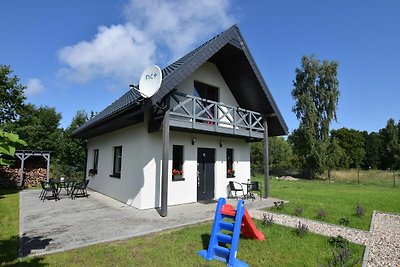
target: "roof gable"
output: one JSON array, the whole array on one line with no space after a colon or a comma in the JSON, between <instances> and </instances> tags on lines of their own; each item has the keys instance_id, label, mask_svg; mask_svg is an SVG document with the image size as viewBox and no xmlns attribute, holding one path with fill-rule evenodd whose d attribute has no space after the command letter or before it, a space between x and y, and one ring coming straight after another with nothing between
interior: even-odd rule
<instances>
[{"instance_id":1,"label":"roof gable","mask_svg":"<svg viewBox=\"0 0 400 267\"><path fill-rule=\"evenodd\" d=\"M142 107L144 109L153 105L159 101L174 89L206 61L210 61L217 65L218 68L237 101L242 108L253 110L269 116L269 136L286 135L288 131L286 124L273 98L246 45L237 25L233 26L198 47L162 70L163 79L160 88L157 93L150 98ZM130 90L120 98L101 112L94 118L83 125L74 132L74 135L78 136L83 132L117 115L127 109L140 105L143 98L138 94Z\"/></svg>"}]
</instances>

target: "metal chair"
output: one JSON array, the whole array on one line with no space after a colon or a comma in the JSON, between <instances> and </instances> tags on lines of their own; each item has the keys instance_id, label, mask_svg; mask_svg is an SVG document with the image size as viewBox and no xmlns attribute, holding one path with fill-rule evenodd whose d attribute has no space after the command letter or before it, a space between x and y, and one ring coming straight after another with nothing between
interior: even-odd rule
<instances>
[{"instance_id":1,"label":"metal chair","mask_svg":"<svg viewBox=\"0 0 400 267\"><path fill-rule=\"evenodd\" d=\"M241 192L243 199L244 193L243 187L240 183L231 181L229 183L229 196L233 198L233 191L235 194L235 199L238 199L237 193L240 192Z\"/></svg>"},{"instance_id":2,"label":"metal chair","mask_svg":"<svg viewBox=\"0 0 400 267\"><path fill-rule=\"evenodd\" d=\"M71 199L75 199L77 195L78 196L87 197L90 195L87 192L87 186L89 182L89 180L85 180L85 181L75 183L72 189L71 194Z\"/></svg>"},{"instance_id":3,"label":"metal chair","mask_svg":"<svg viewBox=\"0 0 400 267\"><path fill-rule=\"evenodd\" d=\"M40 183L41 183L42 190L39 197L41 199L39 200L45 201L43 200L53 198L57 201L58 200L60 200L58 193L58 191L57 184L50 182L41 181ZM51 196L47 196L47 195L50 191L52 195Z\"/></svg>"},{"instance_id":4,"label":"metal chair","mask_svg":"<svg viewBox=\"0 0 400 267\"><path fill-rule=\"evenodd\" d=\"M255 199L255 197L253 193L254 192L259 192L260 200L262 200L261 191L261 183L259 182L251 182L248 186L248 192L249 192L251 197L254 199Z\"/></svg>"}]
</instances>

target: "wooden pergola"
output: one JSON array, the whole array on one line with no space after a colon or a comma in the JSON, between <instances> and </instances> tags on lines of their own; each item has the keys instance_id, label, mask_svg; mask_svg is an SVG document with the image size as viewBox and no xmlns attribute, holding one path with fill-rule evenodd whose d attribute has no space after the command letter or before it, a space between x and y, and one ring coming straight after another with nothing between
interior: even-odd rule
<instances>
[{"instance_id":1,"label":"wooden pergola","mask_svg":"<svg viewBox=\"0 0 400 267\"><path fill-rule=\"evenodd\" d=\"M24 168L24 164L25 160L32 156L41 156L45 159L47 163L46 170L46 180L49 181L50 171L50 156L51 152L49 151L40 151L16 150L15 155L17 157L21 160L20 176L19 185L21 187L23 186Z\"/></svg>"}]
</instances>

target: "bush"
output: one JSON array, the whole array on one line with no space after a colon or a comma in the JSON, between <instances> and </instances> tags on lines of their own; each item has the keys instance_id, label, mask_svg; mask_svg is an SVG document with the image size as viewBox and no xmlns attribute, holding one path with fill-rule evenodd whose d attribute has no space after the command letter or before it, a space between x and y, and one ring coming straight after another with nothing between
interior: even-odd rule
<instances>
[{"instance_id":1,"label":"bush","mask_svg":"<svg viewBox=\"0 0 400 267\"><path fill-rule=\"evenodd\" d=\"M284 202L282 201L276 201L273 203L276 209L279 210L283 210L284 208Z\"/></svg>"},{"instance_id":2,"label":"bush","mask_svg":"<svg viewBox=\"0 0 400 267\"><path fill-rule=\"evenodd\" d=\"M347 226L350 222L348 218L346 217L342 217L341 219L340 217L339 224L342 225Z\"/></svg>"},{"instance_id":3,"label":"bush","mask_svg":"<svg viewBox=\"0 0 400 267\"><path fill-rule=\"evenodd\" d=\"M364 208L363 207L361 204L357 204L356 208L356 212L355 215L359 217L360 217L364 216L365 212Z\"/></svg>"},{"instance_id":4,"label":"bush","mask_svg":"<svg viewBox=\"0 0 400 267\"><path fill-rule=\"evenodd\" d=\"M324 209L320 209L317 213L317 219L320 220L324 220L326 218L327 214L325 210Z\"/></svg>"},{"instance_id":5,"label":"bush","mask_svg":"<svg viewBox=\"0 0 400 267\"><path fill-rule=\"evenodd\" d=\"M263 216L263 225L267 226L268 227L273 225L274 221L273 216L266 213L264 213Z\"/></svg>"},{"instance_id":6,"label":"bush","mask_svg":"<svg viewBox=\"0 0 400 267\"><path fill-rule=\"evenodd\" d=\"M294 214L295 216L299 216L303 213L304 209L304 208L300 206L301 207L296 207L294 210Z\"/></svg>"},{"instance_id":7,"label":"bush","mask_svg":"<svg viewBox=\"0 0 400 267\"><path fill-rule=\"evenodd\" d=\"M302 237L309 231L308 226L304 224L299 221L297 225L296 226L295 230L296 234L300 237Z\"/></svg>"},{"instance_id":8,"label":"bush","mask_svg":"<svg viewBox=\"0 0 400 267\"><path fill-rule=\"evenodd\" d=\"M334 247L337 248L347 248L349 245L349 241L343 237L339 235L340 236L334 237L329 238L328 242Z\"/></svg>"}]
</instances>

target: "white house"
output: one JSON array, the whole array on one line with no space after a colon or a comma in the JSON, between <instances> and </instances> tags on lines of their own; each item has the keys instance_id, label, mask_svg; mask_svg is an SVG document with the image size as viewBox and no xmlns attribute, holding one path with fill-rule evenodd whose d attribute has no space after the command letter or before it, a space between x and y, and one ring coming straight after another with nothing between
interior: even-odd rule
<instances>
[{"instance_id":1,"label":"white house","mask_svg":"<svg viewBox=\"0 0 400 267\"><path fill-rule=\"evenodd\" d=\"M144 98L135 90L130 90L109 106L74 132L75 137L87 139L87 177L90 181L89 187L94 190L140 209L161 208L166 216L167 206L219 198L227 196L228 181L245 182L250 178L250 157L249 142L263 140L266 145L269 136L287 135L287 127L276 104L253 59L237 26L235 25L213 38L162 70L162 81L160 89L150 98ZM268 181L268 168L265 168L265 176ZM269 151L265 149L266 160Z\"/></svg>"}]
</instances>

